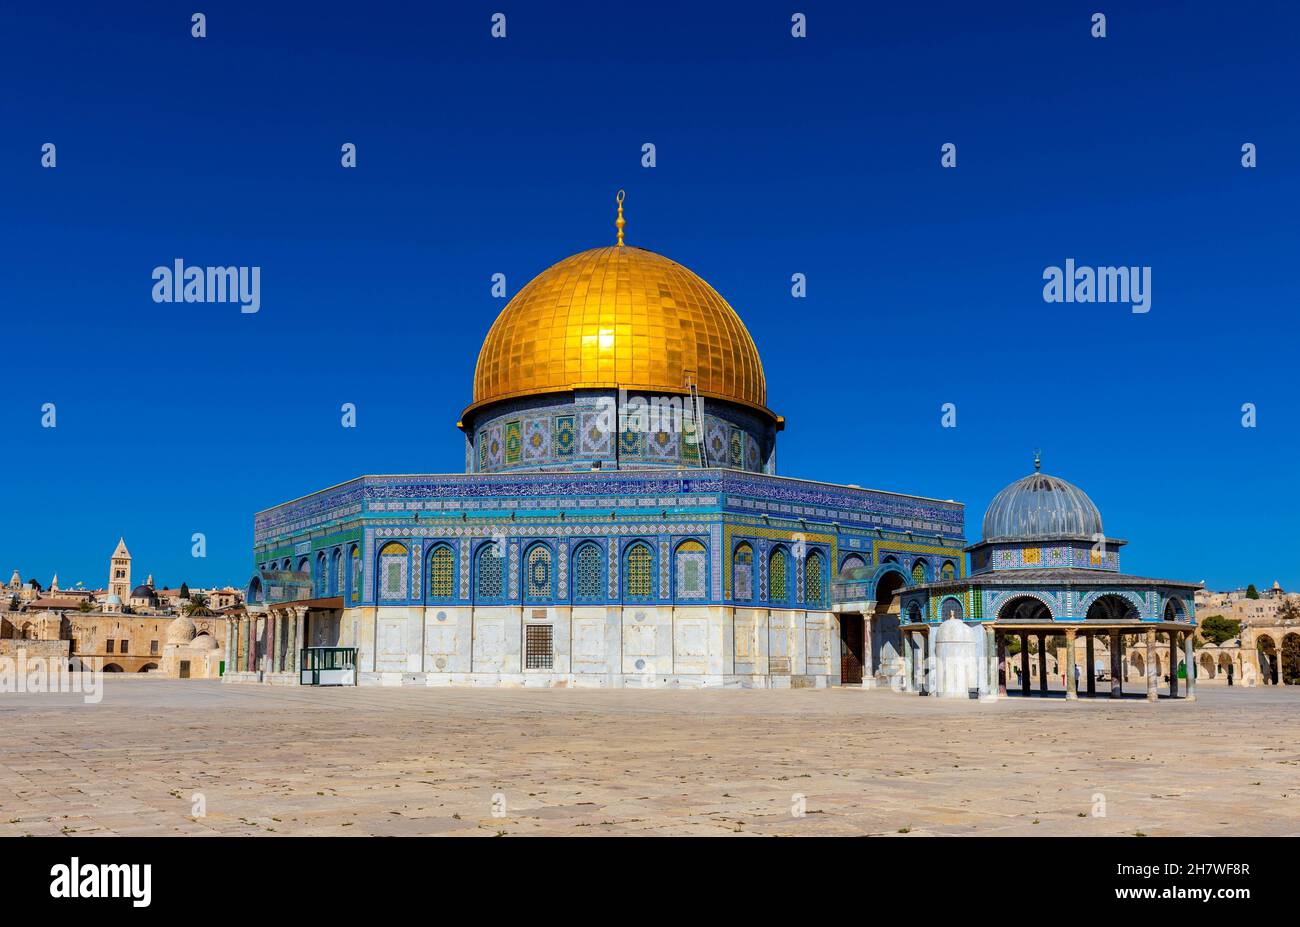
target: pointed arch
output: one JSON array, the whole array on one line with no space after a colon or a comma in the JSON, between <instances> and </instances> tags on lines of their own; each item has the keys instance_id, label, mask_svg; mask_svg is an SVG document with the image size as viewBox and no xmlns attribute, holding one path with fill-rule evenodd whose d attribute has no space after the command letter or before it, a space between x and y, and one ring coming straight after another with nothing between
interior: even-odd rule
<instances>
[{"instance_id":1,"label":"pointed arch","mask_svg":"<svg viewBox=\"0 0 1300 927\"><path fill-rule=\"evenodd\" d=\"M702 600L707 598L709 573L708 554L706 546L698 539L690 538L680 542L674 550L674 600Z\"/></svg>"},{"instance_id":2,"label":"pointed arch","mask_svg":"<svg viewBox=\"0 0 1300 927\"><path fill-rule=\"evenodd\" d=\"M805 558L804 571L803 594L804 604L811 608L819 608L825 606L825 565L826 559L820 550L812 549Z\"/></svg>"},{"instance_id":3,"label":"pointed arch","mask_svg":"<svg viewBox=\"0 0 1300 927\"><path fill-rule=\"evenodd\" d=\"M503 542L494 540L481 544L475 554L474 563L474 588L476 601L494 602L503 600L505 596Z\"/></svg>"},{"instance_id":4,"label":"pointed arch","mask_svg":"<svg viewBox=\"0 0 1300 927\"><path fill-rule=\"evenodd\" d=\"M357 605L361 603L362 577L363 571L359 544L354 544L350 546L349 559L348 596L350 604Z\"/></svg>"},{"instance_id":5,"label":"pointed arch","mask_svg":"<svg viewBox=\"0 0 1300 927\"><path fill-rule=\"evenodd\" d=\"M780 604L788 602L792 585L790 577L791 558L788 549L783 545L776 545L770 553L768 559L768 601L774 604Z\"/></svg>"},{"instance_id":6,"label":"pointed arch","mask_svg":"<svg viewBox=\"0 0 1300 927\"><path fill-rule=\"evenodd\" d=\"M409 552L406 546L400 542L392 541L383 545L378 555L378 569L377 576L379 583L378 599L385 601L405 601L409 596Z\"/></svg>"},{"instance_id":7,"label":"pointed arch","mask_svg":"<svg viewBox=\"0 0 1300 927\"><path fill-rule=\"evenodd\" d=\"M427 594L429 599L445 600L455 598L455 562L454 551L449 543L441 542L432 546L428 556L427 583Z\"/></svg>"},{"instance_id":8,"label":"pointed arch","mask_svg":"<svg viewBox=\"0 0 1300 927\"><path fill-rule=\"evenodd\" d=\"M629 543L624 552L624 597L633 600L647 600L653 596L653 551L647 542L640 540Z\"/></svg>"},{"instance_id":9,"label":"pointed arch","mask_svg":"<svg viewBox=\"0 0 1300 927\"><path fill-rule=\"evenodd\" d=\"M331 562L331 567L329 573L329 585L328 594L331 596L337 596L341 594L343 581L342 574L342 548L335 548L332 553Z\"/></svg>"},{"instance_id":10,"label":"pointed arch","mask_svg":"<svg viewBox=\"0 0 1300 927\"><path fill-rule=\"evenodd\" d=\"M555 597L555 575L552 550L545 541L534 541L525 551L523 560L524 574L524 600L531 602L542 602L553 601Z\"/></svg>"},{"instance_id":11,"label":"pointed arch","mask_svg":"<svg viewBox=\"0 0 1300 927\"><path fill-rule=\"evenodd\" d=\"M732 558L732 582L733 600L738 601L752 601L754 585L754 553L752 545L746 541L741 541L735 545Z\"/></svg>"},{"instance_id":12,"label":"pointed arch","mask_svg":"<svg viewBox=\"0 0 1300 927\"><path fill-rule=\"evenodd\" d=\"M852 578L852 571L865 568L867 565L863 557L858 554L852 553L843 557L841 561L838 573L841 578Z\"/></svg>"},{"instance_id":13,"label":"pointed arch","mask_svg":"<svg viewBox=\"0 0 1300 927\"><path fill-rule=\"evenodd\" d=\"M601 545L592 540L584 540L577 545L572 556L572 565L571 574L573 578L572 594L574 601L599 601L605 598L603 584L604 569L603 567L604 553Z\"/></svg>"}]
</instances>

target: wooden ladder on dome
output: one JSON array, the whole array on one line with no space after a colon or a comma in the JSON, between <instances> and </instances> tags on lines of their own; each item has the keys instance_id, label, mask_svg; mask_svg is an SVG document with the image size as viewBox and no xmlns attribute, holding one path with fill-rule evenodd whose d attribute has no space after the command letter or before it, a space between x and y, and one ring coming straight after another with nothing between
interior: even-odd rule
<instances>
[{"instance_id":1,"label":"wooden ladder on dome","mask_svg":"<svg viewBox=\"0 0 1300 927\"><path fill-rule=\"evenodd\" d=\"M685 375L685 382L690 398L692 417L692 430L694 439L699 452L700 468L708 468L707 453L703 430L704 422L702 400L698 390L693 372L688 371ZM683 434L683 441L687 436Z\"/></svg>"}]
</instances>

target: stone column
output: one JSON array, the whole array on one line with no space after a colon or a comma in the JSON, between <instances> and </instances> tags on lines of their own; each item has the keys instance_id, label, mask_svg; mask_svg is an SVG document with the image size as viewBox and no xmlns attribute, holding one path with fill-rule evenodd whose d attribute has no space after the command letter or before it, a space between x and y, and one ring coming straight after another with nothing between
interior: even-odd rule
<instances>
[{"instance_id":1,"label":"stone column","mask_svg":"<svg viewBox=\"0 0 1300 927\"><path fill-rule=\"evenodd\" d=\"M913 632L911 644L913 657L913 688L919 694L924 694L924 673L923 636Z\"/></svg>"},{"instance_id":2,"label":"stone column","mask_svg":"<svg viewBox=\"0 0 1300 927\"><path fill-rule=\"evenodd\" d=\"M1030 668L1028 644L1029 636L1026 632L1020 632L1021 652L1021 661L1022 679L1021 681L1022 695L1027 696L1030 694Z\"/></svg>"},{"instance_id":3,"label":"stone column","mask_svg":"<svg viewBox=\"0 0 1300 927\"><path fill-rule=\"evenodd\" d=\"M1194 638L1190 631L1183 634L1184 659L1186 668L1186 700L1192 702L1196 700L1196 672L1194 646Z\"/></svg>"},{"instance_id":4,"label":"stone column","mask_svg":"<svg viewBox=\"0 0 1300 927\"><path fill-rule=\"evenodd\" d=\"M1085 649L1087 684L1086 688L1089 697L1094 697L1096 693L1095 660L1094 645L1094 636L1092 632L1085 631Z\"/></svg>"},{"instance_id":5,"label":"stone column","mask_svg":"<svg viewBox=\"0 0 1300 927\"><path fill-rule=\"evenodd\" d=\"M922 660L922 677L920 695L929 695L932 691L930 639L929 634L923 631L920 636L921 644L919 654Z\"/></svg>"},{"instance_id":6,"label":"stone column","mask_svg":"<svg viewBox=\"0 0 1300 927\"><path fill-rule=\"evenodd\" d=\"M278 610L268 613L264 628L264 638L265 642L264 653L265 660L264 671L268 673L275 672L276 664L275 644L276 638L275 631L279 616Z\"/></svg>"},{"instance_id":7,"label":"stone column","mask_svg":"<svg viewBox=\"0 0 1300 927\"><path fill-rule=\"evenodd\" d=\"M1007 696L1007 673L1006 650L1006 642L1004 634L995 631L997 654L998 691L1001 696Z\"/></svg>"},{"instance_id":8,"label":"stone column","mask_svg":"<svg viewBox=\"0 0 1300 927\"><path fill-rule=\"evenodd\" d=\"M274 672L282 672L284 661L283 630L289 613L286 609L277 614L276 621L273 631L272 645L274 653L272 668Z\"/></svg>"},{"instance_id":9,"label":"stone column","mask_svg":"<svg viewBox=\"0 0 1300 927\"><path fill-rule=\"evenodd\" d=\"M914 672L915 674L913 647L913 632L905 630L902 634L902 654L904 663L903 682L903 692L913 692L915 687Z\"/></svg>"},{"instance_id":10,"label":"stone column","mask_svg":"<svg viewBox=\"0 0 1300 927\"><path fill-rule=\"evenodd\" d=\"M1066 665L1065 670L1066 700L1077 700L1077 684L1075 678L1076 657L1075 652L1075 639L1076 633L1074 629L1067 629L1065 633L1066 639Z\"/></svg>"},{"instance_id":11,"label":"stone column","mask_svg":"<svg viewBox=\"0 0 1300 927\"><path fill-rule=\"evenodd\" d=\"M986 687L980 696L989 700L996 700L999 694L999 663L997 655L994 629L992 623L986 623L980 627L984 635L985 653L983 672Z\"/></svg>"},{"instance_id":12,"label":"stone column","mask_svg":"<svg viewBox=\"0 0 1300 927\"><path fill-rule=\"evenodd\" d=\"M1169 639L1169 667L1170 673L1169 694L1172 699L1178 696L1178 679L1177 674L1179 650L1178 643L1178 636L1176 632L1171 631L1168 635Z\"/></svg>"},{"instance_id":13,"label":"stone column","mask_svg":"<svg viewBox=\"0 0 1300 927\"><path fill-rule=\"evenodd\" d=\"M1039 688L1040 694L1046 695L1048 691L1047 656L1046 651L1046 635L1039 631L1036 636L1038 646Z\"/></svg>"},{"instance_id":14,"label":"stone column","mask_svg":"<svg viewBox=\"0 0 1300 927\"><path fill-rule=\"evenodd\" d=\"M305 644L304 640L308 614L306 608L298 608L295 613L293 651L291 658L291 669L296 673L301 669L301 654Z\"/></svg>"},{"instance_id":15,"label":"stone column","mask_svg":"<svg viewBox=\"0 0 1300 927\"><path fill-rule=\"evenodd\" d=\"M1158 701L1158 678L1156 666L1156 632L1149 629L1146 633L1146 669L1147 699L1151 702Z\"/></svg>"},{"instance_id":16,"label":"stone column","mask_svg":"<svg viewBox=\"0 0 1300 927\"><path fill-rule=\"evenodd\" d=\"M1122 684L1122 662L1121 655L1120 634L1119 630L1111 630L1110 635L1110 658L1111 698L1122 698L1123 693Z\"/></svg>"}]
</instances>

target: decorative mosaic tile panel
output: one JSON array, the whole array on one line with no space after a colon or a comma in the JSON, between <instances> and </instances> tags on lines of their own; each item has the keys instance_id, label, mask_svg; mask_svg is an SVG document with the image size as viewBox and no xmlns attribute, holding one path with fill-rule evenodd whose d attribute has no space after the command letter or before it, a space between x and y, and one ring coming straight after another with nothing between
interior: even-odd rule
<instances>
[{"instance_id":1,"label":"decorative mosaic tile panel","mask_svg":"<svg viewBox=\"0 0 1300 927\"><path fill-rule=\"evenodd\" d=\"M550 458L550 418L535 418L527 420L523 423L522 435L523 439L523 451L522 456L524 460L546 460Z\"/></svg>"},{"instance_id":2,"label":"decorative mosaic tile panel","mask_svg":"<svg viewBox=\"0 0 1300 927\"><path fill-rule=\"evenodd\" d=\"M504 437L501 424L497 423L486 429L487 451L487 465L492 468L501 467L504 462Z\"/></svg>"},{"instance_id":3,"label":"decorative mosaic tile panel","mask_svg":"<svg viewBox=\"0 0 1300 927\"><path fill-rule=\"evenodd\" d=\"M644 451L644 443L645 435L638 431L622 431L619 437L619 451L620 455L631 457L643 456Z\"/></svg>"},{"instance_id":4,"label":"decorative mosaic tile panel","mask_svg":"<svg viewBox=\"0 0 1300 927\"><path fill-rule=\"evenodd\" d=\"M588 600L601 598L601 557L600 550L595 543L583 543L578 549L575 556L574 594L576 598Z\"/></svg>"},{"instance_id":5,"label":"decorative mosaic tile panel","mask_svg":"<svg viewBox=\"0 0 1300 927\"><path fill-rule=\"evenodd\" d=\"M505 464L517 463L520 461L522 450L522 433L521 424L518 420L505 423Z\"/></svg>"},{"instance_id":6,"label":"decorative mosaic tile panel","mask_svg":"<svg viewBox=\"0 0 1300 927\"><path fill-rule=\"evenodd\" d=\"M707 552L702 544L694 541L687 541L679 545L676 555L676 599L704 599L707 595Z\"/></svg>"},{"instance_id":7,"label":"decorative mosaic tile panel","mask_svg":"<svg viewBox=\"0 0 1300 927\"><path fill-rule=\"evenodd\" d=\"M647 455L654 458L667 459L676 459L679 455L679 443L677 434L665 431L659 431L649 435L647 445Z\"/></svg>"},{"instance_id":8,"label":"decorative mosaic tile panel","mask_svg":"<svg viewBox=\"0 0 1300 927\"><path fill-rule=\"evenodd\" d=\"M591 456L601 456L609 454L611 449L611 417L608 413L596 410L582 412L579 419L579 454L584 457Z\"/></svg>"},{"instance_id":9,"label":"decorative mosaic tile panel","mask_svg":"<svg viewBox=\"0 0 1300 927\"><path fill-rule=\"evenodd\" d=\"M577 427L574 415L555 416L552 437L552 445L554 453L557 458L572 458L577 445Z\"/></svg>"},{"instance_id":10,"label":"decorative mosaic tile panel","mask_svg":"<svg viewBox=\"0 0 1300 927\"><path fill-rule=\"evenodd\" d=\"M728 445L727 428L723 423L710 419L707 423L706 440L706 448L708 456L708 461L711 466L723 466L728 457Z\"/></svg>"},{"instance_id":11,"label":"decorative mosaic tile panel","mask_svg":"<svg viewBox=\"0 0 1300 927\"><path fill-rule=\"evenodd\" d=\"M420 599L422 595L422 577L423 549L422 542L416 541L412 547L411 574L411 598Z\"/></svg>"}]
</instances>

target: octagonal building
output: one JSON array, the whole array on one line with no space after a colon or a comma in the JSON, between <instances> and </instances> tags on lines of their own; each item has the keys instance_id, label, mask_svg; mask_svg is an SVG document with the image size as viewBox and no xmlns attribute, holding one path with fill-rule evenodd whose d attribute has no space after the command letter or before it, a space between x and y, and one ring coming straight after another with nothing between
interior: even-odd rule
<instances>
[{"instance_id":1,"label":"octagonal building","mask_svg":"<svg viewBox=\"0 0 1300 927\"><path fill-rule=\"evenodd\" d=\"M964 576L962 504L777 475L776 443L785 421L770 408L760 352L735 309L700 276L665 256L624 243L621 197L615 244L572 255L540 273L517 293L487 330L460 425L465 447L465 473L361 476L257 513L247 611L229 634L226 681L446 685L740 686L763 687L898 682L905 672L897 628L902 589Z\"/></svg>"}]
</instances>

